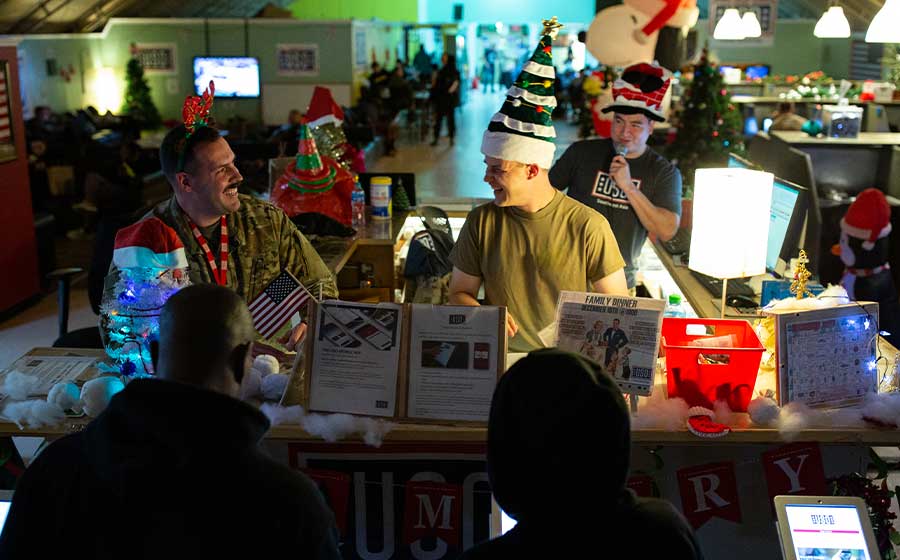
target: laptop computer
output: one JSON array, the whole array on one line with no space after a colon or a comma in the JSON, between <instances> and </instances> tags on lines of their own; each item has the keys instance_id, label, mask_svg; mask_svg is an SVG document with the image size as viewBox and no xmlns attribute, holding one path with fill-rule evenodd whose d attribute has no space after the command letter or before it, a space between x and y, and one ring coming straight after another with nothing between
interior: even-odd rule
<instances>
[{"instance_id":1,"label":"laptop computer","mask_svg":"<svg viewBox=\"0 0 900 560\"><path fill-rule=\"evenodd\" d=\"M774 498L781 545L785 560L881 560L864 501L860 498L839 496L804 496L782 495Z\"/></svg>"},{"instance_id":2,"label":"laptop computer","mask_svg":"<svg viewBox=\"0 0 900 560\"><path fill-rule=\"evenodd\" d=\"M13 491L9 490L0 490L0 531L1 533L10 509L13 493Z\"/></svg>"}]
</instances>

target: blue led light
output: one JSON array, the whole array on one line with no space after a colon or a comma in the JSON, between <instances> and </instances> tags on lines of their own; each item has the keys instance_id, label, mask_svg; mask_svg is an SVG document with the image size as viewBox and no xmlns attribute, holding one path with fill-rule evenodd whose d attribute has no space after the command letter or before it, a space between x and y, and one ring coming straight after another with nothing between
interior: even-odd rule
<instances>
[{"instance_id":1,"label":"blue led light","mask_svg":"<svg viewBox=\"0 0 900 560\"><path fill-rule=\"evenodd\" d=\"M867 361L867 366L870 371L874 371L876 368L876 361L877 360L873 359L868 362Z\"/></svg>"},{"instance_id":2,"label":"blue led light","mask_svg":"<svg viewBox=\"0 0 900 560\"><path fill-rule=\"evenodd\" d=\"M867 318L864 322L864 329L867 330L868 330L870 326L870 322Z\"/></svg>"}]
</instances>

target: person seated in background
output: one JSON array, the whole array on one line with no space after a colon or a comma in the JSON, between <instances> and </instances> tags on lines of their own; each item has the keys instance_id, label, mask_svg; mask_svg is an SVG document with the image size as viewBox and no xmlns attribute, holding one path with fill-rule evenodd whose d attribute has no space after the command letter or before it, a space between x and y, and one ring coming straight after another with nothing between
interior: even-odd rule
<instances>
[{"instance_id":1,"label":"person seated in background","mask_svg":"<svg viewBox=\"0 0 900 560\"><path fill-rule=\"evenodd\" d=\"M283 145L283 155L289 157L296 155L298 137L300 127L303 117L302 112L296 109L292 109L289 113L287 122L274 130L269 138L269 142Z\"/></svg>"},{"instance_id":2,"label":"person seated in background","mask_svg":"<svg viewBox=\"0 0 900 560\"><path fill-rule=\"evenodd\" d=\"M504 535L469 549L460 558L464 560L536 558L662 558L678 560L701 560L702 554L689 525L668 501L636 497L626 486L631 448L629 413L619 388L610 378L602 373L600 365L573 354L554 349L541 349L518 361L501 377L493 395L488 426L487 469L494 498L503 511L519 523Z\"/></svg>"},{"instance_id":3,"label":"person seated in background","mask_svg":"<svg viewBox=\"0 0 900 560\"><path fill-rule=\"evenodd\" d=\"M208 284L190 286L172 296L161 310L159 341L150 343L157 379L135 379L112 399L106 410L80 432L58 439L39 455L20 479L0 541L0 558L64 558L74 556L94 559L145 558L260 558L289 555L301 558L339 559L335 521L316 485L303 474L273 461L259 447L270 423L256 408L236 399L250 369L254 332L248 306L230 289Z\"/></svg>"},{"instance_id":4,"label":"person seated in background","mask_svg":"<svg viewBox=\"0 0 900 560\"><path fill-rule=\"evenodd\" d=\"M807 119L795 113L795 105L791 102L780 102L776 111L772 117L772 123L768 130L790 130L797 131L802 130L802 126L807 122Z\"/></svg>"}]
</instances>

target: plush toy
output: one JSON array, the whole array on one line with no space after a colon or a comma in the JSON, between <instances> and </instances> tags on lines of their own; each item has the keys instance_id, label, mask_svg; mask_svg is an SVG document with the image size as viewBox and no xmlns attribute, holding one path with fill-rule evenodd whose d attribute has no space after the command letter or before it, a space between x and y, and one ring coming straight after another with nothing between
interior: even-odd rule
<instances>
[{"instance_id":1,"label":"plush toy","mask_svg":"<svg viewBox=\"0 0 900 560\"><path fill-rule=\"evenodd\" d=\"M333 159L319 154L316 143L311 134L309 126L305 120L300 127L298 151L295 160L289 164L272 189L271 200L291 218L303 213L315 212L329 217L347 226L352 223L350 203L351 193L355 185L353 176Z\"/></svg>"},{"instance_id":2,"label":"plush toy","mask_svg":"<svg viewBox=\"0 0 900 560\"><path fill-rule=\"evenodd\" d=\"M597 13L588 30L586 44L588 51L602 64L622 67L641 62L648 62L654 60L659 32L665 25L685 31L696 24L699 13L695 0L626 0L623 4L615 5L604 9ZM681 61L669 61L674 70L681 65Z\"/></svg>"},{"instance_id":3,"label":"plush toy","mask_svg":"<svg viewBox=\"0 0 900 560\"><path fill-rule=\"evenodd\" d=\"M101 305L101 332L107 353L121 375L130 377L153 374L150 352L150 343L158 338L160 311L169 297L190 283L187 272L188 265L182 242L174 230L154 216L124 228L116 234L113 261L120 274L110 297L106 295Z\"/></svg>"},{"instance_id":4,"label":"plush toy","mask_svg":"<svg viewBox=\"0 0 900 560\"><path fill-rule=\"evenodd\" d=\"M886 337L894 345L900 340L900 307L897 289L893 280L888 260L889 250L888 236L892 228L890 221L891 209L885 195L877 189L869 188L860 193L848 209L840 223L841 231L840 244L831 248L846 266L841 282L852 301L874 301L879 303L879 330L891 333Z\"/></svg>"}]
</instances>

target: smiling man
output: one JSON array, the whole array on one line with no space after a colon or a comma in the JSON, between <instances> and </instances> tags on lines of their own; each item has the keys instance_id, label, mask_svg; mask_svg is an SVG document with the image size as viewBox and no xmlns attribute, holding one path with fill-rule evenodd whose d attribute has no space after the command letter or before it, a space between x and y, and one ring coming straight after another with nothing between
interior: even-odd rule
<instances>
[{"instance_id":1,"label":"smiling man","mask_svg":"<svg viewBox=\"0 0 900 560\"><path fill-rule=\"evenodd\" d=\"M173 196L155 207L146 217L155 216L174 229L182 242L188 259L190 281L194 284L215 283L233 289L247 304L263 290L285 269L316 294L321 286L322 298L336 298L338 294L334 277L308 241L283 212L272 204L237 192L243 179L235 164L235 155L217 129L211 126L201 126L189 134L185 125L169 130L160 147L161 168L173 190ZM293 350L305 334L307 324L303 322L286 333L276 333L275 337L287 350ZM106 278L104 300L116 297L113 292L119 273L113 266Z\"/></svg>"},{"instance_id":2,"label":"smiling man","mask_svg":"<svg viewBox=\"0 0 900 560\"><path fill-rule=\"evenodd\" d=\"M609 222L626 263L626 276L629 288L633 290L636 282L637 261L649 231L664 241L673 237L678 228L681 210L682 181L678 168L647 146L655 121L663 122L662 102L670 83L668 72L656 64L638 64L627 68L613 86L613 102L601 110L614 113L611 138L579 141L571 145L551 169L549 176L551 182L557 189L568 189L568 195L601 213Z\"/></svg>"},{"instance_id":3,"label":"smiling man","mask_svg":"<svg viewBox=\"0 0 900 560\"><path fill-rule=\"evenodd\" d=\"M483 283L487 304L507 307L507 328L510 352L525 352L544 346L538 334L554 321L557 301L561 290L590 291L620 295L627 294L623 261L607 221L601 215L554 189L548 178L548 169L553 161L555 135L550 114L555 103L553 92L554 73L550 56L554 22L545 22L544 35L533 56L509 91L500 112L494 115L484 136L481 148L486 166L485 180L493 191L493 202L477 207L469 215L450 256L454 266L450 284L450 303L479 306L477 296Z\"/></svg>"}]
</instances>

